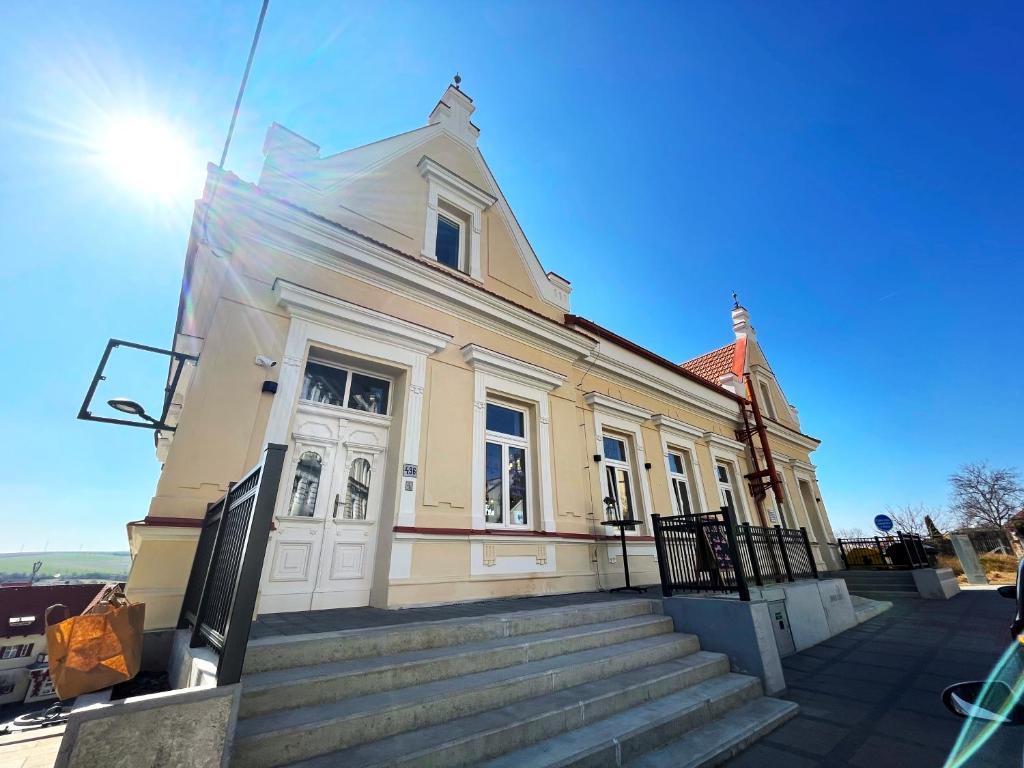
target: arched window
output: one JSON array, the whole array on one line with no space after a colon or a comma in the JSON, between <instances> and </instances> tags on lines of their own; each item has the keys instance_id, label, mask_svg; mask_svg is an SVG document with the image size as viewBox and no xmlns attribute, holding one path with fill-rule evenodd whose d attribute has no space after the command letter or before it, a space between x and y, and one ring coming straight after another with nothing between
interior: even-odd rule
<instances>
[{"instance_id":1,"label":"arched window","mask_svg":"<svg viewBox=\"0 0 1024 768\"><path fill-rule=\"evenodd\" d=\"M322 457L314 451L305 451L300 457L296 469L289 512L293 516L299 516L310 517L314 516L318 489L321 476L322 464Z\"/></svg>"},{"instance_id":2,"label":"arched window","mask_svg":"<svg viewBox=\"0 0 1024 768\"><path fill-rule=\"evenodd\" d=\"M359 458L353 461L350 471L348 483L348 501L346 505L344 515L345 519L360 520L365 520L367 516L367 506L371 473L371 464L364 458Z\"/></svg>"}]
</instances>

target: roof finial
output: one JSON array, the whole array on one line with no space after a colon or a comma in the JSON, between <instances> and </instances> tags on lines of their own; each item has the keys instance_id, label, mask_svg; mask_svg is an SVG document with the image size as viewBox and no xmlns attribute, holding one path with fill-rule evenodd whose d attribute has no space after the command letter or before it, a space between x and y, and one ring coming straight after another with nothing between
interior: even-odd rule
<instances>
[{"instance_id":1,"label":"roof finial","mask_svg":"<svg viewBox=\"0 0 1024 768\"><path fill-rule=\"evenodd\" d=\"M734 300L734 308L736 309L740 308L740 302L739 304L737 293L733 290L732 295L732 296Z\"/></svg>"},{"instance_id":2,"label":"roof finial","mask_svg":"<svg viewBox=\"0 0 1024 768\"><path fill-rule=\"evenodd\" d=\"M460 90L460 84L462 79L458 71L453 78L454 85L457 90Z\"/></svg>"}]
</instances>

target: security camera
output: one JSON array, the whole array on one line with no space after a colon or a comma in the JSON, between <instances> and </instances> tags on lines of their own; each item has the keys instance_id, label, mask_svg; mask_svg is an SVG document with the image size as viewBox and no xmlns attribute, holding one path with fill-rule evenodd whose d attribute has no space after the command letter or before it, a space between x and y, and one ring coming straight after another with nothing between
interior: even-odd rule
<instances>
[{"instance_id":1,"label":"security camera","mask_svg":"<svg viewBox=\"0 0 1024 768\"><path fill-rule=\"evenodd\" d=\"M265 368L272 368L276 366L277 362L268 357L264 355L257 355L255 359L255 365Z\"/></svg>"}]
</instances>

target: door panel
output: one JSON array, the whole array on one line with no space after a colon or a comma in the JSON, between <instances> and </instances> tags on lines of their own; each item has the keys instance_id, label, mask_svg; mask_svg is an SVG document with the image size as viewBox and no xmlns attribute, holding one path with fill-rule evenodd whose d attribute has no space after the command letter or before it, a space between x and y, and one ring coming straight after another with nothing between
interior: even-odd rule
<instances>
[{"instance_id":1,"label":"door panel","mask_svg":"<svg viewBox=\"0 0 1024 768\"><path fill-rule=\"evenodd\" d=\"M379 517L381 506L389 421L386 417L311 403L299 403L286 478L278 504L261 583L259 613L267 613L368 605Z\"/></svg>"}]
</instances>

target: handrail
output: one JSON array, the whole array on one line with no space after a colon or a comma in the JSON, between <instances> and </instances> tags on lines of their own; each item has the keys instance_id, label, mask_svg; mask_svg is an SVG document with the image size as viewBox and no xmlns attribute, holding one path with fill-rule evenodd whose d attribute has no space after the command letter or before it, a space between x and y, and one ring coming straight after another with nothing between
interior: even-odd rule
<instances>
[{"instance_id":1,"label":"handrail","mask_svg":"<svg viewBox=\"0 0 1024 768\"><path fill-rule=\"evenodd\" d=\"M184 597L177 627L191 630L190 647L208 645L218 654L217 686L229 685L239 681L256 604L257 594L287 447L280 444L268 444L262 462L251 470L239 482L230 484L227 493L207 508Z\"/></svg>"}]
</instances>

